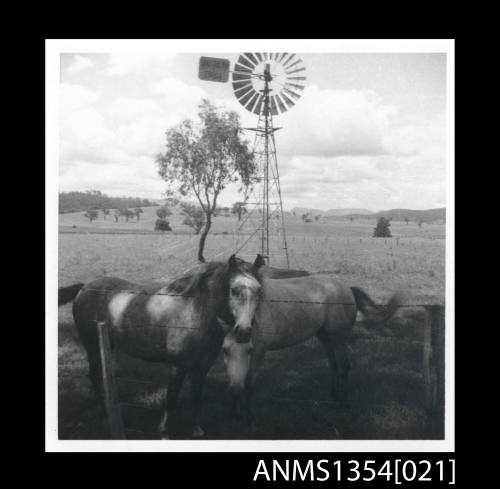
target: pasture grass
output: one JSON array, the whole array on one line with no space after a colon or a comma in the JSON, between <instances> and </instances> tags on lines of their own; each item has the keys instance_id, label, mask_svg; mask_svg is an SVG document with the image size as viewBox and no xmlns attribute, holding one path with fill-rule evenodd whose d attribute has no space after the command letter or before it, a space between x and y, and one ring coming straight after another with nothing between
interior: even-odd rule
<instances>
[{"instance_id":1,"label":"pasture grass","mask_svg":"<svg viewBox=\"0 0 500 489\"><path fill-rule=\"evenodd\" d=\"M268 439L429 439L443 437L443 419L436 422L425 412L422 367L422 340L423 309L417 307L400 310L383 332L387 337L379 338L359 319L350 345L351 355L350 397L348 406L332 403L329 396L330 376L325 354L316 338L282 351L270 352L264 364L256 387L254 404L258 430L255 438ZM361 286L377 301L386 301L395 290L407 290L409 304L444 299L445 274L444 255L444 225L425 224L422 228L412 224L392 223L393 238L371 238L374 223L366 222L333 221L305 224L296 219L287 224L291 267L333 273L346 284ZM59 242L59 285L64 286L79 281L87 282L101 276L112 275L138 282L171 280L196 264L197 236L183 232L147 234L109 234L103 224L99 234L61 230ZM94 401L87 376L88 363L73 323L70 304L59 309L58 343L59 375L59 439L99 439L107 437L100 410ZM116 363L120 402L143 404L143 408L121 407L129 438L153 438L160 418L160 406L166 392L166 365L148 363L119 354ZM219 357L208 377L203 401L202 422L208 438L217 439L246 438L241 421L232 418L223 362ZM235 241L231 234L214 234L207 238L206 258L226 259L234 250ZM175 437L187 438L192 422L189 380L182 390ZM217 233L234 226L234 220L219 217ZM67 227L72 215L62 215L60 224ZM244 258L253 260L257 248L255 244ZM284 258L274 257L273 266L285 266ZM143 216L138 225L146 227L148 219Z\"/></svg>"}]
</instances>

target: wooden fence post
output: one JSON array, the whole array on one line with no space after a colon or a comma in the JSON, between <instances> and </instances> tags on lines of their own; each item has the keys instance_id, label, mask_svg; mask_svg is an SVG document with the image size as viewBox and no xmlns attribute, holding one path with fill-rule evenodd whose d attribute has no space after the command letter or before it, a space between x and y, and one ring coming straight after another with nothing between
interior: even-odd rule
<instances>
[{"instance_id":1,"label":"wooden fence post","mask_svg":"<svg viewBox=\"0 0 500 489\"><path fill-rule=\"evenodd\" d=\"M426 306L426 315L424 333L424 344L423 361L424 365L425 401L426 407L429 412L439 415L444 414L445 388L445 320L444 307L440 305Z\"/></svg>"},{"instance_id":2,"label":"wooden fence post","mask_svg":"<svg viewBox=\"0 0 500 489\"><path fill-rule=\"evenodd\" d=\"M99 342L104 396L104 401L111 439L125 439L125 434L119 406L116 400L116 387L111 351L109 335L109 327L106 321L97 321L96 324Z\"/></svg>"}]
</instances>

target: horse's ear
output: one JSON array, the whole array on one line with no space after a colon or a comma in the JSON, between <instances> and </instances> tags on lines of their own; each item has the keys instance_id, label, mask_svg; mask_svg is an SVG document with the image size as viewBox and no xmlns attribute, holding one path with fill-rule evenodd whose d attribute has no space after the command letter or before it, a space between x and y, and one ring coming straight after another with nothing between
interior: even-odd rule
<instances>
[{"instance_id":1,"label":"horse's ear","mask_svg":"<svg viewBox=\"0 0 500 489\"><path fill-rule=\"evenodd\" d=\"M254 262L253 266L258 270L261 266L265 265L265 261L262 255L261 254L257 254L257 256Z\"/></svg>"},{"instance_id":2,"label":"horse's ear","mask_svg":"<svg viewBox=\"0 0 500 489\"><path fill-rule=\"evenodd\" d=\"M233 271L237 269L237 265L236 256L235 254L232 254L230 257L228 262L230 271Z\"/></svg>"}]
</instances>

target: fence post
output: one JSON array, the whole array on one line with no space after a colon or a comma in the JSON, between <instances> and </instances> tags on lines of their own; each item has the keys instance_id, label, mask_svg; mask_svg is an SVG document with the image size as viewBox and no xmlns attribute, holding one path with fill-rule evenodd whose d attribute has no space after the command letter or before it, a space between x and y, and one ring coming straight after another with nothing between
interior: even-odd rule
<instances>
[{"instance_id":1,"label":"fence post","mask_svg":"<svg viewBox=\"0 0 500 489\"><path fill-rule=\"evenodd\" d=\"M424 343L423 360L424 366L425 402L428 412L440 417L444 414L445 388L445 320L444 307L439 305L426 306L426 315L424 333Z\"/></svg>"},{"instance_id":2,"label":"fence post","mask_svg":"<svg viewBox=\"0 0 500 489\"><path fill-rule=\"evenodd\" d=\"M99 342L100 357L101 361L102 379L104 395L104 401L107 419L109 427L110 435L112 439L125 439L125 434L119 406L116 401L116 387L111 351L109 335L109 327L106 321L97 321L96 324Z\"/></svg>"}]
</instances>

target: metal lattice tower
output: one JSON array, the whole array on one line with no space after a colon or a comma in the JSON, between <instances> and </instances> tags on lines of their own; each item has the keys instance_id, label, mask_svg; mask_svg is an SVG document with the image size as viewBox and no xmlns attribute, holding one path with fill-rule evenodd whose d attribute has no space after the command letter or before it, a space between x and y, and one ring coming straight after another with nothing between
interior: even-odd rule
<instances>
[{"instance_id":1,"label":"metal lattice tower","mask_svg":"<svg viewBox=\"0 0 500 489\"><path fill-rule=\"evenodd\" d=\"M242 106L259 116L257 127L245 129L255 132L254 149L254 157L259 169L258 183L244 202L246 212L236 226L234 248L237 253L244 251L243 255L254 255L259 252L265 258L267 263L290 267L286 234L274 133L279 129L273 126L273 116L283 113L294 106L304 88L303 81L307 78L302 74L305 70L301 59L290 53L245 53L240 55L232 72L232 83L235 95ZM224 82L228 81L229 61L224 59L202 57L200 61L199 78L205 80ZM284 263L279 262L278 256L286 258Z\"/></svg>"}]
</instances>

